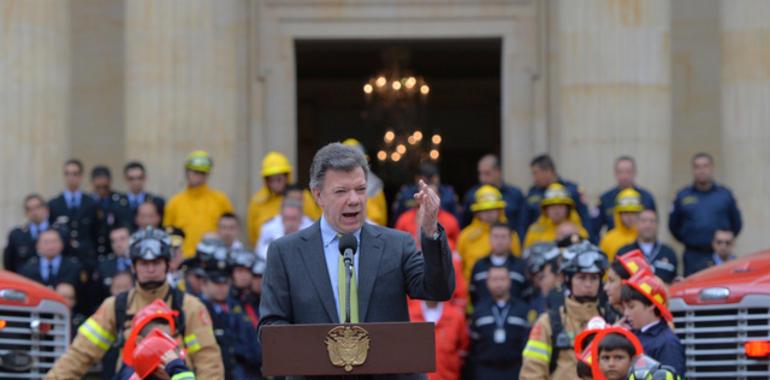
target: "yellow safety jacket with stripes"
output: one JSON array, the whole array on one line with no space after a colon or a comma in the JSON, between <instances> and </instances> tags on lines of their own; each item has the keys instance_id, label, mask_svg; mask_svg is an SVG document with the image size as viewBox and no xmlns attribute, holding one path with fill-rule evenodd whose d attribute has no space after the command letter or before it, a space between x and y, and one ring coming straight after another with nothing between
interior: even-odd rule
<instances>
[{"instance_id":1,"label":"yellow safety jacket with stripes","mask_svg":"<svg viewBox=\"0 0 770 380\"><path fill-rule=\"evenodd\" d=\"M116 334L118 330L115 313L115 297L108 297L96 312L81 325L73 342L65 354L58 359L44 379L52 380L81 378L91 366L100 361L106 352L117 340ZM200 300L194 296L186 294L182 306L185 318L185 336L177 336L188 353L186 360L189 367L199 379L224 379L224 368L219 347L216 342L209 313ZM130 290L126 312L127 316L123 332L125 341L130 333L131 317L154 300L163 298L170 294L168 284L164 284L160 287L152 290L145 290L140 287Z\"/></svg>"},{"instance_id":2,"label":"yellow safety jacket with stripes","mask_svg":"<svg viewBox=\"0 0 770 380\"><path fill-rule=\"evenodd\" d=\"M523 360L520 376L520 380L541 380L545 379L560 380L574 380L577 376L577 359L571 346L555 350L552 346L552 334L549 313L544 311L536 321L530 332L529 339L522 354ZM565 344L570 345L574 344L574 339L586 326L589 320L593 317L599 315L598 303L590 302L581 303L567 297L564 307L559 308L565 335L568 340ZM549 367L554 350L559 352L556 361L556 367L552 373Z\"/></svg>"}]
</instances>

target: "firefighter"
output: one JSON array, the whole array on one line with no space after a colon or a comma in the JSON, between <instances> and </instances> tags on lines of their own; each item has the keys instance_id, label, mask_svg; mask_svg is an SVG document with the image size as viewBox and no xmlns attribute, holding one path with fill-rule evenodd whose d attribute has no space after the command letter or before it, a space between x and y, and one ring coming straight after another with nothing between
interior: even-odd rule
<instances>
[{"instance_id":1,"label":"firefighter","mask_svg":"<svg viewBox=\"0 0 770 380\"><path fill-rule=\"evenodd\" d=\"M552 307L557 307L563 304L563 291L560 285L562 281L561 276L559 272L561 252L559 248L553 243L538 243L529 248L525 251L527 270L527 276L531 286L527 289L526 296L529 302L528 322L533 324L539 315Z\"/></svg>"},{"instance_id":2,"label":"firefighter","mask_svg":"<svg viewBox=\"0 0 770 380\"><path fill-rule=\"evenodd\" d=\"M591 318L601 315L598 301L601 287L601 279L608 266L606 255L590 243L584 242L567 248L563 255L561 270L564 280L564 287L570 292L562 307L550 309L538 318L530 333L528 342L523 352L523 363L520 375L521 380L536 379L575 379L577 359L573 350L573 338L584 329Z\"/></svg>"},{"instance_id":3,"label":"firefighter","mask_svg":"<svg viewBox=\"0 0 770 380\"><path fill-rule=\"evenodd\" d=\"M621 291L624 280L628 280L633 275L640 271L648 271L652 274L653 268L647 261L643 253L639 250L635 250L615 257L608 270L606 281L602 287L607 297L608 305L606 309L604 318L611 323L617 322L622 315L623 311L621 299Z\"/></svg>"},{"instance_id":4,"label":"firefighter","mask_svg":"<svg viewBox=\"0 0 770 380\"><path fill-rule=\"evenodd\" d=\"M652 267L653 273L669 285L673 282L677 275L678 269L678 260L673 248L666 244L659 241L657 236L658 222L658 217L655 211L650 209L646 209L639 213L639 219L637 225L637 240L630 244L623 247L617 252L616 257L635 250L640 250L643 254L645 259Z\"/></svg>"},{"instance_id":5,"label":"firefighter","mask_svg":"<svg viewBox=\"0 0 770 380\"><path fill-rule=\"evenodd\" d=\"M382 180L371 171L368 173L367 184L367 196L366 215L369 220L381 226L387 226L387 204L384 192L384 184ZM351 146L357 149L368 158L364 147L359 141L353 138L349 138L342 142L345 145Z\"/></svg>"},{"instance_id":6,"label":"firefighter","mask_svg":"<svg viewBox=\"0 0 770 380\"><path fill-rule=\"evenodd\" d=\"M130 324L132 316L147 305L158 299L163 299L171 308L179 313L176 323L178 336L187 350L189 363L198 377L208 379L224 379L224 369L212 327L211 319L205 307L198 299L171 288L166 281L170 256L170 239L162 230L148 229L135 233L132 237L130 254L136 277L136 288L105 300L99 308L78 330L76 338L65 354L57 360L44 379L70 379L82 377L91 366L100 360L112 345L122 350L125 339L131 334Z\"/></svg>"},{"instance_id":7,"label":"firefighter","mask_svg":"<svg viewBox=\"0 0 770 380\"><path fill-rule=\"evenodd\" d=\"M225 378L236 380L254 379L258 377L261 364L261 346L258 342L256 330L239 304L228 303L228 299L231 283L231 266L225 262L217 262L215 266L206 265L206 276L203 282L203 301L211 316L216 341L220 348L225 371Z\"/></svg>"},{"instance_id":8,"label":"firefighter","mask_svg":"<svg viewBox=\"0 0 770 380\"><path fill-rule=\"evenodd\" d=\"M666 305L667 299L666 289L662 282L646 269L638 272L623 282L623 287L621 291L621 301L623 305L625 322L631 326L634 333L642 343L645 353L657 361L672 368L680 375L685 375L685 354L683 346L668 324L673 321L673 317Z\"/></svg>"},{"instance_id":9,"label":"firefighter","mask_svg":"<svg viewBox=\"0 0 770 380\"><path fill-rule=\"evenodd\" d=\"M506 203L498 189L490 185L484 185L479 188L475 195L475 201L471 206L474 216L472 222L461 231L457 244L457 249L462 259L464 278L469 282L475 264L480 259L490 254L491 250L490 241L490 234L491 226L498 222L506 223L504 211ZM511 231L510 252L517 257L521 254L519 239L515 231Z\"/></svg>"},{"instance_id":10,"label":"firefighter","mask_svg":"<svg viewBox=\"0 0 770 380\"><path fill-rule=\"evenodd\" d=\"M229 256L232 268L232 285L230 291L228 304L233 306L238 305L249 319L254 327L256 328L258 321L259 296L252 292L251 286L254 280L254 274L253 269L257 262L260 258L253 252L242 249L231 251Z\"/></svg>"},{"instance_id":11,"label":"firefighter","mask_svg":"<svg viewBox=\"0 0 770 380\"><path fill-rule=\"evenodd\" d=\"M640 193L630 187L621 191L616 198L614 212L615 227L612 229L602 238L599 246L608 256L608 260L612 261L619 249L637 240L637 225L640 213L644 208Z\"/></svg>"},{"instance_id":12,"label":"firefighter","mask_svg":"<svg viewBox=\"0 0 770 380\"><path fill-rule=\"evenodd\" d=\"M185 161L185 176L187 183L187 188L173 196L168 203L164 212L163 225L182 229L186 237L182 249L185 257L190 257L194 255L196 246L205 233L216 231L217 222L222 214L233 211L233 205L225 193L211 188L207 184L213 165L213 161L208 153L200 149L191 153Z\"/></svg>"},{"instance_id":13,"label":"firefighter","mask_svg":"<svg viewBox=\"0 0 770 380\"><path fill-rule=\"evenodd\" d=\"M542 210L536 222L529 226L525 239L524 247L525 249L536 243L554 242L557 238L557 230L559 226L567 222L571 222L577 227L580 236L584 239L588 238L588 233L581 223L580 217L576 211L575 206L575 201L565 186L559 183L552 183L547 189L541 199L540 206Z\"/></svg>"},{"instance_id":14,"label":"firefighter","mask_svg":"<svg viewBox=\"0 0 770 380\"><path fill-rule=\"evenodd\" d=\"M282 201L287 188L292 180L291 176L293 169L287 157L279 152L271 151L262 159L261 174L265 184L252 196L248 207L247 222L248 237L252 247L256 245L259 240L260 229L262 225L275 216L279 214ZM305 215L314 220L320 219L321 212L309 191L305 190L303 194L303 207Z\"/></svg>"}]
</instances>

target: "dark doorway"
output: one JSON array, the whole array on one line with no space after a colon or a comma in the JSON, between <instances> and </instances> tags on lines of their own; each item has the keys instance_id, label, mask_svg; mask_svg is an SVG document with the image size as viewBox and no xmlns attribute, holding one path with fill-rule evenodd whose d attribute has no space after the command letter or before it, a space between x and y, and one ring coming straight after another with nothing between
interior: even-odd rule
<instances>
[{"instance_id":1,"label":"dark doorway","mask_svg":"<svg viewBox=\"0 0 770 380\"><path fill-rule=\"evenodd\" d=\"M299 180L307 184L309 166L315 151L327 143L352 137L362 142L370 158L372 170L384 180L387 201L391 203L401 184L413 181L416 160L395 162L377 160L377 153L384 145L383 136L389 126L376 123L369 119L363 86L373 76L382 71L386 64L383 60L383 52L396 48L408 53L408 60L403 66L414 74L422 76L431 88L424 105L423 129L428 139L434 130L439 132L442 138L438 163L441 170L442 183L453 185L459 197L477 181L476 160L486 153L500 154L500 83L501 41L497 39L443 39L439 40L356 40L310 41L300 40L295 43L297 68Z\"/></svg>"}]
</instances>

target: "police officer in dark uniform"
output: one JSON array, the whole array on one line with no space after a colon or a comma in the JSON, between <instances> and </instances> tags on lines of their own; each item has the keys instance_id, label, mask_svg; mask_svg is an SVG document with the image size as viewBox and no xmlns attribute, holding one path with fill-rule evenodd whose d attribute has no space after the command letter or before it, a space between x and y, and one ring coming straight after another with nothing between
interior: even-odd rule
<instances>
[{"instance_id":1,"label":"police officer in dark uniform","mask_svg":"<svg viewBox=\"0 0 770 380\"><path fill-rule=\"evenodd\" d=\"M522 352L526 344L529 328L527 318L528 308L525 302L510 297L510 287L511 283L507 267L494 266L489 269L489 275L486 281L486 286L491 297L484 300L475 306L470 327L471 347L469 352L475 380L505 380L518 378L522 360Z\"/></svg>"},{"instance_id":2,"label":"police officer in dark uniform","mask_svg":"<svg viewBox=\"0 0 770 380\"><path fill-rule=\"evenodd\" d=\"M76 159L69 159L63 165L65 185L65 190L58 196L50 200L48 204L49 210L49 223L59 223L67 226L68 235L65 239L67 253L73 255L90 271L95 267L96 259L95 241L98 227L97 218L97 207L93 198L81 192L80 188L83 176L83 163Z\"/></svg>"},{"instance_id":3,"label":"police officer in dark uniform","mask_svg":"<svg viewBox=\"0 0 770 380\"><path fill-rule=\"evenodd\" d=\"M590 217L587 206L583 201L579 186L575 183L560 178L557 173L555 164L549 155L544 154L536 157L531 161L530 166L533 178L533 183L528 192L526 200L528 210L525 222L526 228L537 220L541 211L541 202L548 186L556 182L560 183L567 189L575 203L575 207L580 217L584 228L588 231L593 231ZM598 243L598 236L591 235L591 240Z\"/></svg>"},{"instance_id":4,"label":"police officer in dark uniform","mask_svg":"<svg viewBox=\"0 0 770 380\"><path fill-rule=\"evenodd\" d=\"M685 187L677 193L669 218L669 228L673 236L685 246L684 257L684 277L708 267L708 263L712 253L711 243L715 230L731 230L737 237L742 227L741 211L737 208L737 203L729 189L716 183L713 178L714 170L714 160L708 153L697 153L692 160L692 165L694 180L692 184Z\"/></svg>"},{"instance_id":5,"label":"police officer in dark uniform","mask_svg":"<svg viewBox=\"0 0 770 380\"><path fill-rule=\"evenodd\" d=\"M496 187L502 195L505 202L505 215L509 226L518 233L519 238L523 241L526 232L526 228L525 224L528 210L526 204L523 194L519 188L503 182L499 158L494 155L490 154L484 156L479 160L477 170L478 171L479 183L473 186L464 196L463 209L461 224L464 227L471 223L473 216L471 209L471 205L475 200L476 191L483 185L490 185Z\"/></svg>"},{"instance_id":6,"label":"police officer in dark uniform","mask_svg":"<svg viewBox=\"0 0 770 380\"><path fill-rule=\"evenodd\" d=\"M490 229L490 243L492 251L489 255L477 261L473 268L469 288L472 305L491 299L488 289L487 282L490 268L495 267L503 267L508 269L509 276L511 283L509 287L511 298L521 300L527 287L526 270L526 261L513 255L510 251L512 232L509 226L503 223L496 223Z\"/></svg>"},{"instance_id":7,"label":"police officer in dark uniform","mask_svg":"<svg viewBox=\"0 0 770 380\"><path fill-rule=\"evenodd\" d=\"M111 230L119 225L128 225L132 222L133 216L126 196L120 193L113 191L111 187L111 173L108 167L99 165L93 168L91 174L91 180L94 191L92 195L97 205L97 226L96 247L97 257L106 256L110 251L109 235Z\"/></svg>"},{"instance_id":8,"label":"police officer in dark uniform","mask_svg":"<svg viewBox=\"0 0 770 380\"><path fill-rule=\"evenodd\" d=\"M127 226L118 226L111 231L109 236L112 250L110 254L105 256L101 256L96 270L93 274L92 281L94 285L98 288L98 303L109 296L113 277L117 274L123 272L129 272L133 269L129 253L130 249L130 241L131 235Z\"/></svg>"},{"instance_id":9,"label":"police officer in dark uniform","mask_svg":"<svg viewBox=\"0 0 770 380\"><path fill-rule=\"evenodd\" d=\"M438 190L438 194L440 198L440 207L444 210L459 218L458 207L457 208L458 198L452 186L440 184L440 178L439 169L435 164L428 162L420 163L419 172L415 176L415 182L411 184L404 184L400 189L393 204L393 216L391 220L396 221L401 214L415 206L414 194L418 192L418 184L421 179L428 185L435 185Z\"/></svg>"},{"instance_id":10,"label":"police officer in dark uniform","mask_svg":"<svg viewBox=\"0 0 770 380\"><path fill-rule=\"evenodd\" d=\"M256 330L239 304L234 302L228 302L228 295L230 291L231 262L218 260L213 256L204 255L201 261L206 273L206 277L203 283L203 295L202 300L209 311L216 340L220 348L225 369L225 378L237 380L254 379L258 377L261 366L261 346L257 344L258 340Z\"/></svg>"},{"instance_id":11,"label":"police officer in dark uniform","mask_svg":"<svg viewBox=\"0 0 770 380\"><path fill-rule=\"evenodd\" d=\"M19 273L24 276L40 283L50 288L55 289L57 285L64 282L71 284L77 288L82 288L83 271L81 266L77 259L73 257L65 257L63 253L64 249L63 239L59 232L53 229L49 229L41 233L38 239L36 247L37 256L32 258L20 269Z\"/></svg>"},{"instance_id":12,"label":"police officer in dark uniform","mask_svg":"<svg viewBox=\"0 0 770 380\"><path fill-rule=\"evenodd\" d=\"M49 228L49 221L48 223L49 212L48 207L44 199L39 194L29 194L24 201L24 209L28 222L13 229L10 233L7 240L7 245L3 252L3 260L4 268L9 271L16 272L29 260L35 256L35 245L40 234Z\"/></svg>"},{"instance_id":13,"label":"police officer in dark uniform","mask_svg":"<svg viewBox=\"0 0 770 380\"><path fill-rule=\"evenodd\" d=\"M146 175L145 167L141 162L135 161L130 161L124 167L123 172L128 191L127 190L126 196L133 214L132 219L136 216L139 206L143 203L149 202L154 203L162 221L165 204L165 199L158 195L145 191Z\"/></svg>"},{"instance_id":14,"label":"police officer in dark uniform","mask_svg":"<svg viewBox=\"0 0 770 380\"><path fill-rule=\"evenodd\" d=\"M636 164L634 158L630 156L621 156L615 161L614 174L618 185L603 193L600 197L596 215L593 219L592 224L594 230L592 234L600 236L602 228L606 226L608 231L614 228L614 209L618 193L622 190L628 188L632 188L640 194L641 198L641 202L645 209L656 210L656 204L653 195L647 190L638 186L635 182L636 170Z\"/></svg>"}]
</instances>

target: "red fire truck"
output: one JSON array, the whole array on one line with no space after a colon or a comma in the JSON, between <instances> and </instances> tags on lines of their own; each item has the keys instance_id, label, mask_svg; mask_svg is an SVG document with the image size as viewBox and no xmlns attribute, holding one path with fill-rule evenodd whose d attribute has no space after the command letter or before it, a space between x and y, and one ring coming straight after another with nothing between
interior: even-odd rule
<instances>
[{"instance_id":1,"label":"red fire truck","mask_svg":"<svg viewBox=\"0 0 770 380\"><path fill-rule=\"evenodd\" d=\"M685 348L686 355L687 379L759 379L770 380L770 250L739 258L719 266L702 271L671 287L669 307L674 316L675 331Z\"/></svg>"},{"instance_id":2,"label":"red fire truck","mask_svg":"<svg viewBox=\"0 0 770 380\"><path fill-rule=\"evenodd\" d=\"M52 366L56 359L65 352L70 341L70 313L62 297L48 288L8 271L0 270L0 379L41 379Z\"/></svg>"}]
</instances>

